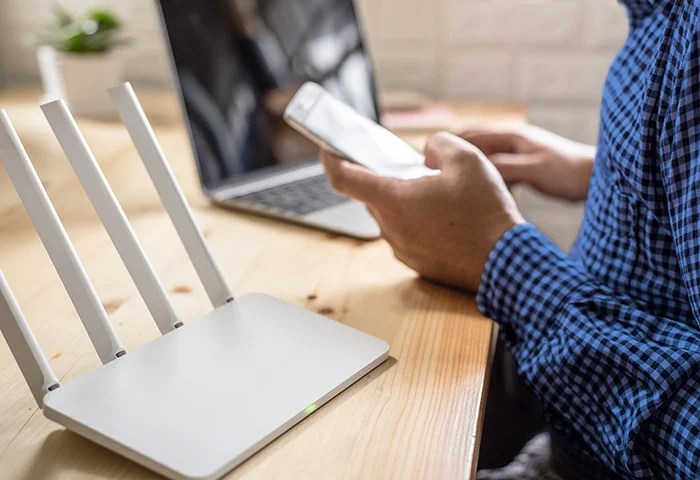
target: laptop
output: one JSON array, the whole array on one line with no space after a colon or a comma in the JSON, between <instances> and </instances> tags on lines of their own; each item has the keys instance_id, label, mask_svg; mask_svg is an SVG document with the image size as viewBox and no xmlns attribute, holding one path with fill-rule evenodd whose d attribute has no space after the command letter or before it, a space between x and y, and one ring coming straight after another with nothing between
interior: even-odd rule
<instances>
[{"instance_id":1,"label":"laptop","mask_svg":"<svg viewBox=\"0 0 700 480\"><path fill-rule=\"evenodd\" d=\"M365 48L356 10L352 0L159 0L162 22L170 49L172 66L204 193L216 204L265 215L363 239L379 237L379 228L364 206L333 191L325 177L318 158L318 148L283 122L284 109L298 88L306 81L316 82L369 118L378 121L378 110L372 64Z\"/></svg>"}]
</instances>

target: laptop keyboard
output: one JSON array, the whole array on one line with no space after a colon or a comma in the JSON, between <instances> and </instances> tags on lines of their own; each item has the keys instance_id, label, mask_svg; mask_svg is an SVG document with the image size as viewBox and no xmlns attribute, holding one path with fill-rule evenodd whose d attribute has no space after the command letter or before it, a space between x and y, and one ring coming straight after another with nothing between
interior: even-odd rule
<instances>
[{"instance_id":1,"label":"laptop keyboard","mask_svg":"<svg viewBox=\"0 0 700 480\"><path fill-rule=\"evenodd\" d=\"M234 198L236 202L242 203L275 211L281 211L301 215L305 215L312 212L331 207L347 202L347 198L337 193L332 189L324 175L319 175L276 186L269 189L258 191Z\"/></svg>"}]
</instances>

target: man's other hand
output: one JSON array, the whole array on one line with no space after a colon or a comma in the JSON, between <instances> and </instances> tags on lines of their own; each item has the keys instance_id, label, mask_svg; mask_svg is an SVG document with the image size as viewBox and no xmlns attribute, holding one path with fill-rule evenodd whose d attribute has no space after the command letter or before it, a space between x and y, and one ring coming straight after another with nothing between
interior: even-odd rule
<instances>
[{"instance_id":1,"label":"man's other hand","mask_svg":"<svg viewBox=\"0 0 700 480\"><path fill-rule=\"evenodd\" d=\"M543 193L555 197L573 201L584 200L587 193L595 156L595 147L577 143L532 125L524 125L510 128L484 128L465 131L460 136L480 149L498 169L508 184L526 183Z\"/></svg>"},{"instance_id":2,"label":"man's other hand","mask_svg":"<svg viewBox=\"0 0 700 480\"><path fill-rule=\"evenodd\" d=\"M366 169L324 151L321 156L328 177L333 187L348 196L364 203L380 225L382 235L392 247L396 257L423 276L435 281L472 291L477 290L485 263L491 250L504 233L523 220L501 176L491 163L477 148L456 136L446 133L439 133L430 138L425 148L426 166L441 170L440 175L408 181L378 176Z\"/></svg>"}]
</instances>

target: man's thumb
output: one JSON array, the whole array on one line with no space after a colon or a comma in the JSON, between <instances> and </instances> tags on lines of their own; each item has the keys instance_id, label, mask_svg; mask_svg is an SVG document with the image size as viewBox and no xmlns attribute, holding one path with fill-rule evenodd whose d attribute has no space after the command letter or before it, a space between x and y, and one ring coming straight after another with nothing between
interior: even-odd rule
<instances>
[{"instance_id":1,"label":"man's thumb","mask_svg":"<svg viewBox=\"0 0 700 480\"><path fill-rule=\"evenodd\" d=\"M457 136L446 132L440 132L430 137L426 144L425 151L425 165L432 169L443 170L448 170L460 162L462 162L471 157L478 157L479 153L478 149L469 143Z\"/></svg>"}]
</instances>

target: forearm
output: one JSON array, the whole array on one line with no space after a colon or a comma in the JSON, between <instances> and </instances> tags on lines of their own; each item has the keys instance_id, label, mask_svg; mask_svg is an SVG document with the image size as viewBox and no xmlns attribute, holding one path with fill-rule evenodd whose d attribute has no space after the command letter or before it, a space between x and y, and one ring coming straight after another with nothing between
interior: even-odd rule
<instances>
[{"instance_id":1,"label":"forearm","mask_svg":"<svg viewBox=\"0 0 700 480\"><path fill-rule=\"evenodd\" d=\"M541 167L532 169L531 173L534 177L529 181L534 187L557 197L573 201L581 201L586 199L597 151L596 147L566 139L561 139L562 145L559 150L567 154L557 154L555 150L544 150L539 154L547 158L542 160ZM545 185L553 185L549 190Z\"/></svg>"},{"instance_id":2,"label":"forearm","mask_svg":"<svg viewBox=\"0 0 700 480\"><path fill-rule=\"evenodd\" d=\"M579 195L582 200L586 198L597 152L597 147L592 145L582 144L577 144L576 153L579 160L573 168L574 176L576 182L580 189Z\"/></svg>"}]
</instances>

